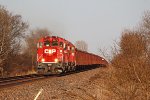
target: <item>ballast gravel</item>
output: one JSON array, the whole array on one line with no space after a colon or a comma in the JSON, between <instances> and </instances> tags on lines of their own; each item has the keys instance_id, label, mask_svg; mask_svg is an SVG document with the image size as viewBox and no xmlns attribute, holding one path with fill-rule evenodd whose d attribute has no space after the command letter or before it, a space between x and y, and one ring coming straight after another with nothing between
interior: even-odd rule
<instances>
[{"instance_id":1,"label":"ballast gravel","mask_svg":"<svg viewBox=\"0 0 150 100\"><path fill-rule=\"evenodd\" d=\"M108 68L106 67L102 67L98 68L90 70L72 74L59 77L48 77L50 78L35 81L26 83L25 84L17 85L12 87L2 88L0 90L0 100L99 100L102 98L101 91L102 93L101 88L97 87L98 85L96 84L100 84L104 82L96 81L94 80L95 76L100 73L108 71Z\"/></svg>"}]
</instances>

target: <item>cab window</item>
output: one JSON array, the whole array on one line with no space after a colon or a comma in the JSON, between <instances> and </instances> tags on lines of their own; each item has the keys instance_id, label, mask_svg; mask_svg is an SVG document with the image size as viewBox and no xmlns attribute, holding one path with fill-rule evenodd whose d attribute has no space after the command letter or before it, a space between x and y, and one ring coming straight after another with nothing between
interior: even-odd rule
<instances>
[{"instance_id":1,"label":"cab window","mask_svg":"<svg viewBox=\"0 0 150 100\"><path fill-rule=\"evenodd\" d=\"M48 41L44 41L44 46L50 46L50 41L46 40Z\"/></svg>"},{"instance_id":2,"label":"cab window","mask_svg":"<svg viewBox=\"0 0 150 100\"><path fill-rule=\"evenodd\" d=\"M63 47L65 51L66 46L65 42L63 46Z\"/></svg>"},{"instance_id":3,"label":"cab window","mask_svg":"<svg viewBox=\"0 0 150 100\"><path fill-rule=\"evenodd\" d=\"M60 42L60 47L63 47L63 42Z\"/></svg>"},{"instance_id":4,"label":"cab window","mask_svg":"<svg viewBox=\"0 0 150 100\"><path fill-rule=\"evenodd\" d=\"M42 42L38 42L40 43L37 43L37 48L42 48Z\"/></svg>"},{"instance_id":5,"label":"cab window","mask_svg":"<svg viewBox=\"0 0 150 100\"><path fill-rule=\"evenodd\" d=\"M52 44L52 46L58 46L58 41L53 41Z\"/></svg>"},{"instance_id":6,"label":"cab window","mask_svg":"<svg viewBox=\"0 0 150 100\"><path fill-rule=\"evenodd\" d=\"M67 50L68 45L66 44L65 43L64 50Z\"/></svg>"},{"instance_id":7,"label":"cab window","mask_svg":"<svg viewBox=\"0 0 150 100\"><path fill-rule=\"evenodd\" d=\"M68 44L68 50L70 50L70 46Z\"/></svg>"},{"instance_id":8,"label":"cab window","mask_svg":"<svg viewBox=\"0 0 150 100\"><path fill-rule=\"evenodd\" d=\"M75 50L74 46L73 48L72 46L71 51L74 52Z\"/></svg>"}]
</instances>

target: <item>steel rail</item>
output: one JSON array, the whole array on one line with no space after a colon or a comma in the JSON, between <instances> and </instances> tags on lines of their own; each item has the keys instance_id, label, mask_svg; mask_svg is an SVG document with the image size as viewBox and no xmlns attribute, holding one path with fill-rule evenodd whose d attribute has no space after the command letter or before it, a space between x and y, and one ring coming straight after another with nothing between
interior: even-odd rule
<instances>
[{"instance_id":1,"label":"steel rail","mask_svg":"<svg viewBox=\"0 0 150 100\"><path fill-rule=\"evenodd\" d=\"M29 82L30 80L30 82L35 80L42 79L49 77L51 76L37 75L39 74L33 74L31 75L20 76L12 77L4 78L0 78L0 88L3 88L9 86L17 85L22 83Z\"/></svg>"}]
</instances>

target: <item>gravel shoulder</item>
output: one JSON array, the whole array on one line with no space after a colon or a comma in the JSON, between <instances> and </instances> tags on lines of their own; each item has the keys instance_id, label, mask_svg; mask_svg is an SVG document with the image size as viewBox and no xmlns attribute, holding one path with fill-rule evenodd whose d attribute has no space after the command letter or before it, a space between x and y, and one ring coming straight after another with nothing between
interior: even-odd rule
<instances>
[{"instance_id":1,"label":"gravel shoulder","mask_svg":"<svg viewBox=\"0 0 150 100\"><path fill-rule=\"evenodd\" d=\"M7 88L0 89L0 100L34 100L34 99L37 95L39 93L37 100L98 100L102 97L101 95L101 91L97 84L101 84L102 81L97 81L97 80L96 76L100 73L107 72L109 68L107 67L102 67L98 68L82 72L68 75L60 77L53 77L28 83L20 85Z\"/></svg>"}]
</instances>

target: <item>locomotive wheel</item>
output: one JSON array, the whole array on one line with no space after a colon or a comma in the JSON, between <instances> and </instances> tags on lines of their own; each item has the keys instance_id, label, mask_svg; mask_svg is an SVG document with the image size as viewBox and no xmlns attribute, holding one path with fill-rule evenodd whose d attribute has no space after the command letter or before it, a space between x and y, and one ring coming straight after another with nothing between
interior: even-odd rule
<instances>
[{"instance_id":1,"label":"locomotive wheel","mask_svg":"<svg viewBox=\"0 0 150 100\"><path fill-rule=\"evenodd\" d=\"M75 71L75 67L74 63L71 63L71 71Z\"/></svg>"},{"instance_id":2,"label":"locomotive wheel","mask_svg":"<svg viewBox=\"0 0 150 100\"><path fill-rule=\"evenodd\" d=\"M68 65L68 71L72 71L70 70L72 69L70 65Z\"/></svg>"},{"instance_id":3,"label":"locomotive wheel","mask_svg":"<svg viewBox=\"0 0 150 100\"><path fill-rule=\"evenodd\" d=\"M65 66L64 73L68 72L67 71L67 66Z\"/></svg>"},{"instance_id":4,"label":"locomotive wheel","mask_svg":"<svg viewBox=\"0 0 150 100\"><path fill-rule=\"evenodd\" d=\"M66 73L66 64L64 63L61 65L63 66L62 69L62 73Z\"/></svg>"},{"instance_id":5,"label":"locomotive wheel","mask_svg":"<svg viewBox=\"0 0 150 100\"><path fill-rule=\"evenodd\" d=\"M70 71L73 71L74 70L74 66L70 66Z\"/></svg>"},{"instance_id":6,"label":"locomotive wheel","mask_svg":"<svg viewBox=\"0 0 150 100\"><path fill-rule=\"evenodd\" d=\"M76 69L76 66L73 66L72 72L73 71L77 70Z\"/></svg>"}]
</instances>

